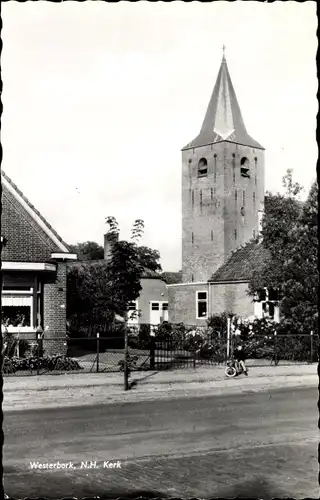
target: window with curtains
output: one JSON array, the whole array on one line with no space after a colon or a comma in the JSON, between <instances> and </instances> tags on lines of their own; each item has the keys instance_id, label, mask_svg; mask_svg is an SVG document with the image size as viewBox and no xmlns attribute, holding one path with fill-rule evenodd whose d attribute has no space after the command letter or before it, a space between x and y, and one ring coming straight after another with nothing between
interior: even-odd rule
<instances>
[{"instance_id":1,"label":"window with curtains","mask_svg":"<svg viewBox=\"0 0 320 500\"><path fill-rule=\"evenodd\" d=\"M1 299L2 303L2 324L8 328L8 331L22 331L27 329L34 328L33 313L33 288L28 286L18 286L13 289L12 287L3 286Z\"/></svg>"}]
</instances>

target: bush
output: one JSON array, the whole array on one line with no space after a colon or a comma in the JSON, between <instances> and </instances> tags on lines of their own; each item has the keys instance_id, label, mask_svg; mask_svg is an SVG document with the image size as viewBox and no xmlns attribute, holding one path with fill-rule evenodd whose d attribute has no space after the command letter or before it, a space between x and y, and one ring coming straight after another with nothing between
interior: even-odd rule
<instances>
[{"instance_id":1,"label":"bush","mask_svg":"<svg viewBox=\"0 0 320 500\"><path fill-rule=\"evenodd\" d=\"M139 332L138 336L139 344L138 344L140 349L149 349L150 347L150 325L148 324L141 324L139 328Z\"/></svg>"},{"instance_id":2,"label":"bush","mask_svg":"<svg viewBox=\"0 0 320 500\"><path fill-rule=\"evenodd\" d=\"M130 377L132 371L136 370L137 368L137 363L139 359L139 356L133 355L132 356L129 352L127 356L128 378L129 377ZM118 362L119 370L123 372L124 371L125 361L124 359Z\"/></svg>"},{"instance_id":3,"label":"bush","mask_svg":"<svg viewBox=\"0 0 320 500\"><path fill-rule=\"evenodd\" d=\"M184 340L186 335L186 329L183 323L174 324L165 322L159 325L155 333L155 338L156 342L167 344L164 347L168 350L173 350L177 349L182 346Z\"/></svg>"},{"instance_id":4,"label":"bush","mask_svg":"<svg viewBox=\"0 0 320 500\"><path fill-rule=\"evenodd\" d=\"M4 357L3 368L3 373L7 374L14 373L18 371L34 371L38 369L43 369L49 371L73 371L82 369L78 362L71 358L64 356L58 355L53 356L39 357L34 357L18 358L14 357L12 358Z\"/></svg>"}]
</instances>

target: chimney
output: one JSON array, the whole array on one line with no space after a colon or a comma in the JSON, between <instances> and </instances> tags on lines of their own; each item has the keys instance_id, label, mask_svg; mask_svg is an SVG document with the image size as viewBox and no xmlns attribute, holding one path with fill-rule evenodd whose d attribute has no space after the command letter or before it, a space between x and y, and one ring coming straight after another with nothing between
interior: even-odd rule
<instances>
[{"instance_id":1,"label":"chimney","mask_svg":"<svg viewBox=\"0 0 320 500\"><path fill-rule=\"evenodd\" d=\"M119 239L119 234L114 232L109 232L104 235L104 258L108 263L111 259L112 255L112 250L114 243L118 241Z\"/></svg>"}]
</instances>

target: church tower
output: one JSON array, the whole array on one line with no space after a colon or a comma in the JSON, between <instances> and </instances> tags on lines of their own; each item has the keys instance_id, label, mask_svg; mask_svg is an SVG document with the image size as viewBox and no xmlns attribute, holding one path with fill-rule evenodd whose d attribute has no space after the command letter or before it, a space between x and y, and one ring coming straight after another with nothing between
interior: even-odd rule
<instances>
[{"instance_id":1,"label":"church tower","mask_svg":"<svg viewBox=\"0 0 320 500\"><path fill-rule=\"evenodd\" d=\"M224 53L216 82L199 135L182 149L182 279L183 283L209 280L212 275L227 259L235 249L258 235L260 214L264 204L264 148L248 135L229 73Z\"/></svg>"}]
</instances>

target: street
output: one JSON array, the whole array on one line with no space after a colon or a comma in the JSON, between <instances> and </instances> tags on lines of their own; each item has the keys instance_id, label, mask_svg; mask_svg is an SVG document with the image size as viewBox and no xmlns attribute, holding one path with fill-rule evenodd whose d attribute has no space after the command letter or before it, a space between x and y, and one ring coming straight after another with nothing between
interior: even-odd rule
<instances>
[{"instance_id":1,"label":"street","mask_svg":"<svg viewBox=\"0 0 320 500\"><path fill-rule=\"evenodd\" d=\"M50 498L97 495L114 498L118 496L199 497L207 498L211 497L258 496L265 499L274 497L319 498L317 448L318 390L314 388L289 388L258 393L178 399L119 404L10 412L4 412L4 488L7 495L17 498L43 496ZM72 462L75 468L60 470L52 469L34 470L29 462L58 463ZM121 468L102 468L103 461L121 461ZM81 462L96 462L98 468L81 468Z\"/></svg>"}]
</instances>

